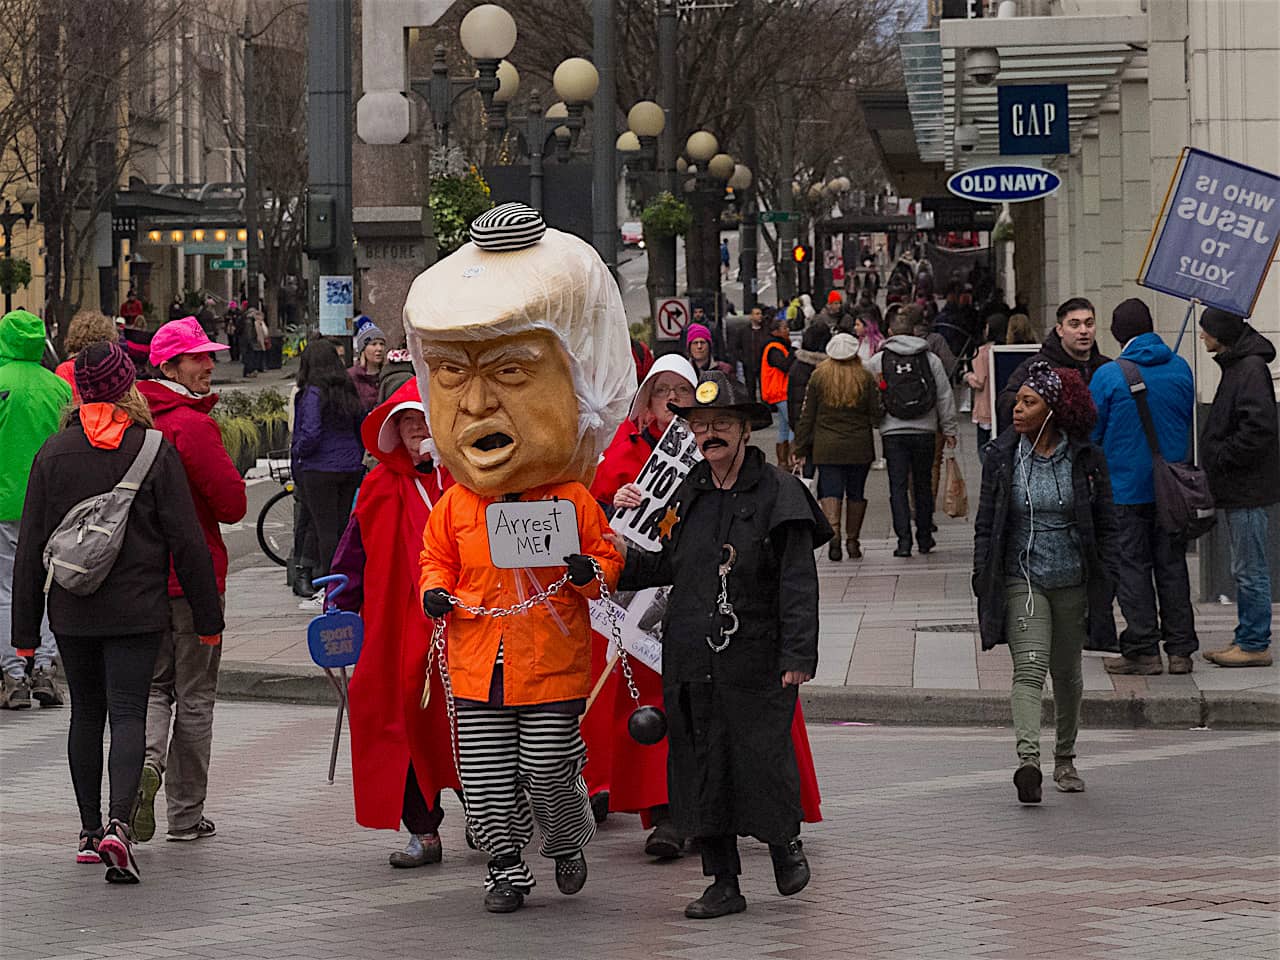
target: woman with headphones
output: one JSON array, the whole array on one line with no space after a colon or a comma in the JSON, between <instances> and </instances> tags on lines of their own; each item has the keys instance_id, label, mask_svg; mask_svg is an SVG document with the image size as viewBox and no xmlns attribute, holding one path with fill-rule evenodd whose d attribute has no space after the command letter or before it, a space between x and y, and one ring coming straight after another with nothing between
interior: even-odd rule
<instances>
[{"instance_id":1,"label":"woman with headphones","mask_svg":"<svg viewBox=\"0 0 1280 960\"><path fill-rule=\"evenodd\" d=\"M1012 712L1019 764L1013 777L1020 803L1041 802L1040 733L1041 702L1046 671L1053 679L1056 725L1053 778L1060 792L1082 792L1085 786L1074 765L1082 689L1081 655L1091 618L1107 615L1111 606L1110 573L1118 561L1111 487L1103 453L1087 439L1097 416L1089 391L1077 372L1036 361L1016 396L1012 425L989 446L983 469L980 503L976 521L973 584L984 651L1007 642L1013 661Z\"/></svg>"}]
</instances>

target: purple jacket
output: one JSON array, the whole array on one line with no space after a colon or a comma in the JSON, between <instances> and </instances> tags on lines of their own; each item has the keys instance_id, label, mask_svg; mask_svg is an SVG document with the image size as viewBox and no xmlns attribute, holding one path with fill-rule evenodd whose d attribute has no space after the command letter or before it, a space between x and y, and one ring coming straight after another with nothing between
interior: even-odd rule
<instances>
[{"instance_id":1,"label":"purple jacket","mask_svg":"<svg viewBox=\"0 0 1280 960\"><path fill-rule=\"evenodd\" d=\"M359 433L361 419L349 419L344 422L332 412L322 410L320 390L313 386L307 386L295 397L295 415L291 446L291 457L294 471L353 472L362 470L363 448Z\"/></svg>"}]
</instances>

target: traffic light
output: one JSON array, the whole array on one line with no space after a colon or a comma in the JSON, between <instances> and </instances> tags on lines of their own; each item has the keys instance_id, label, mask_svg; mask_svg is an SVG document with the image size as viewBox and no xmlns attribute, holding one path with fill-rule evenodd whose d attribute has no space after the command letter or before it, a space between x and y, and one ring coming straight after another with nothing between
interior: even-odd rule
<instances>
[{"instance_id":1,"label":"traffic light","mask_svg":"<svg viewBox=\"0 0 1280 960\"><path fill-rule=\"evenodd\" d=\"M809 266L812 251L810 247L804 244L796 244L792 250L792 259L795 266L798 293L811 293Z\"/></svg>"}]
</instances>

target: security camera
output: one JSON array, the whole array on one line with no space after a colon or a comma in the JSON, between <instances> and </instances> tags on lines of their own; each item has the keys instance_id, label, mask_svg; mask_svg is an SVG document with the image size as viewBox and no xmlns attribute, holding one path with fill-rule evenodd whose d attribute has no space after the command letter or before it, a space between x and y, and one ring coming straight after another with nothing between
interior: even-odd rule
<instances>
[{"instance_id":1,"label":"security camera","mask_svg":"<svg viewBox=\"0 0 1280 960\"><path fill-rule=\"evenodd\" d=\"M975 124L963 124L956 127L954 133L954 142L961 152L972 152L978 144L980 139L979 130Z\"/></svg>"},{"instance_id":2,"label":"security camera","mask_svg":"<svg viewBox=\"0 0 1280 960\"><path fill-rule=\"evenodd\" d=\"M972 48L967 51L965 59L965 73L967 78L978 85L987 86L993 84L1000 70L1000 60L998 52L995 48Z\"/></svg>"}]
</instances>

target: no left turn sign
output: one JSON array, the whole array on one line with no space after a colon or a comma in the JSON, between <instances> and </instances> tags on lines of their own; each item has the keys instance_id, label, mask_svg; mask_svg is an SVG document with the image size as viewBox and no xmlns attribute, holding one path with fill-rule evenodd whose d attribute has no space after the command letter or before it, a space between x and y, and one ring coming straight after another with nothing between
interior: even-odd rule
<instances>
[{"instance_id":1,"label":"no left turn sign","mask_svg":"<svg viewBox=\"0 0 1280 960\"><path fill-rule=\"evenodd\" d=\"M679 340L691 319L691 310L688 298L663 298L656 302L656 335L658 340L665 341Z\"/></svg>"}]
</instances>

